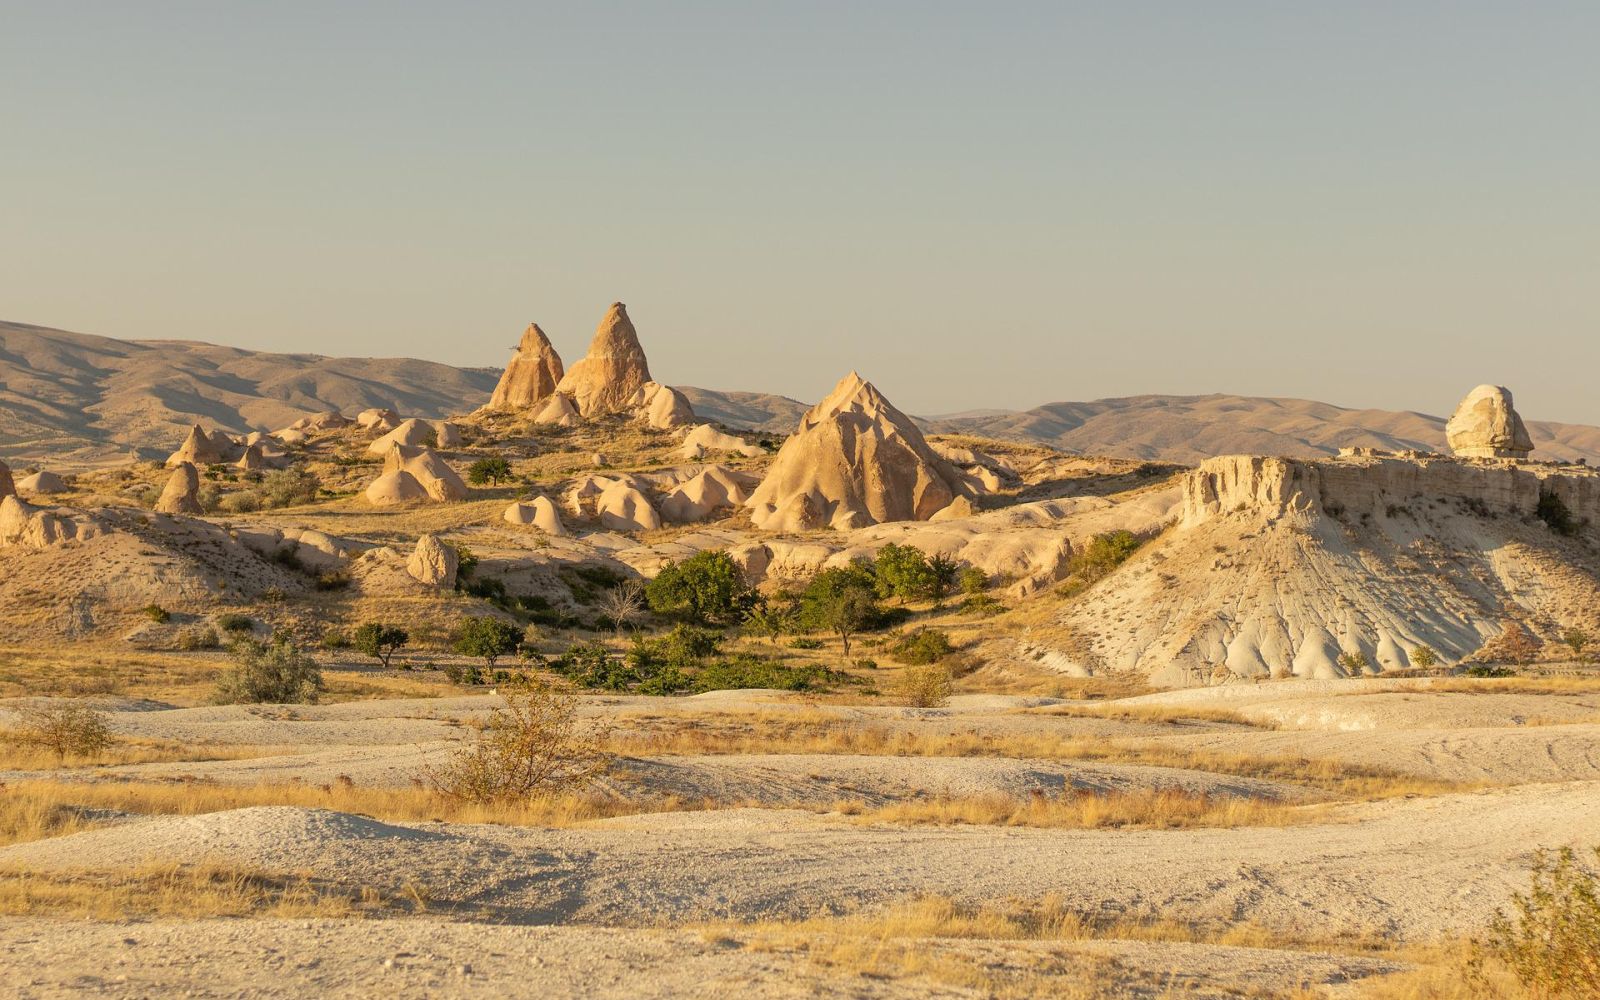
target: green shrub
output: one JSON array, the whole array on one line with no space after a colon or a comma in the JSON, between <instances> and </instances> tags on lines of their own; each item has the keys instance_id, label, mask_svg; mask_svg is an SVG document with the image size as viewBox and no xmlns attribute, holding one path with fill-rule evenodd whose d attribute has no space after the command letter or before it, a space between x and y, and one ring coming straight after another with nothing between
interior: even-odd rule
<instances>
[{"instance_id":1,"label":"green shrub","mask_svg":"<svg viewBox=\"0 0 1600 1000\"><path fill-rule=\"evenodd\" d=\"M1463 672L1465 676L1477 678L1500 678L1516 676L1516 672L1512 667L1483 664L1475 664L1467 667Z\"/></svg>"},{"instance_id":2,"label":"green shrub","mask_svg":"<svg viewBox=\"0 0 1600 1000\"><path fill-rule=\"evenodd\" d=\"M1577 534L1581 525L1573 516L1559 495L1552 493L1542 493L1536 507L1536 515L1555 533L1562 536L1573 536Z\"/></svg>"},{"instance_id":3,"label":"green shrub","mask_svg":"<svg viewBox=\"0 0 1600 1000\"><path fill-rule=\"evenodd\" d=\"M216 632L211 627L203 625L194 625L180 631L176 640L176 647L182 651L193 651L214 649L218 648L221 644Z\"/></svg>"},{"instance_id":4,"label":"green shrub","mask_svg":"<svg viewBox=\"0 0 1600 1000\"><path fill-rule=\"evenodd\" d=\"M958 579L958 587L963 594L972 595L982 594L987 588L989 584L988 575L976 567L969 567L961 570Z\"/></svg>"},{"instance_id":5,"label":"green shrub","mask_svg":"<svg viewBox=\"0 0 1600 1000\"><path fill-rule=\"evenodd\" d=\"M839 675L819 665L791 666L764 659L750 653L737 653L732 656L709 663L698 672L692 685L695 691L747 689L771 689L791 691L825 690Z\"/></svg>"},{"instance_id":6,"label":"green shrub","mask_svg":"<svg viewBox=\"0 0 1600 1000\"><path fill-rule=\"evenodd\" d=\"M508 460L503 457L496 456L477 460L468 467L468 481L475 486L482 486L488 484L498 485L501 481L512 478L512 469Z\"/></svg>"},{"instance_id":7,"label":"green shrub","mask_svg":"<svg viewBox=\"0 0 1600 1000\"><path fill-rule=\"evenodd\" d=\"M1423 669L1429 669L1437 665L1438 657L1436 653L1431 647L1420 646L1410 650L1409 659L1412 666Z\"/></svg>"},{"instance_id":8,"label":"green shrub","mask_svg":"<svg viewBox=\"0 0 1600 1000\"><path fill-rule=\"evenodd\" d=\"M96 757L116 742L105 714L78 703L48 705L25 705L13 709L17 717L15 727L5 736L9 741L22 746L30 746L52 752L59 761L68 756Z\"/></svg>"},{"instance_id":9,"label":"green shrub","mask_svg":"<svg viewBox=\"0 0 1600 1000\"><path fill-rule=\"evenodd\" d=\"M171 620L171 613L160 606L155 604L150 604L142 609L142 613L151 621L160 624L165 624Z\"/></svg>"},{"instance_id":10,"label":"green shrub","mask_svg":"<svg viewBox=\"0 0 1600 1000\"><path fill-rule=\"evenodd\" d=\"M349 636L341 629L331 626L325 629L321 638L321 644L324 649L333 650L341 650L350 647L351 643Z\"/></svg>"},{"instance_id":11,"label":"green shrub","mask_svg":"<svg viewBox=\"0 0 1600 1000\"><path fill-rule=\"evenodd\" d=\"M1536 855L1528 894L1513 894L1511 916L1497 909L1484 949L1506 965L1533 996L1552 998L1600 998L1600 876L1579 867L1575 851L1566 846L1553 856L1542 851ZM1600 861L1600 849L1595 850L1596 861Z\"/></svg>"},{"instance_id":12,"label":"green shrub","mask_svg":"<svg viewBox=\"0 0 1600 1000\"><path fill-rule=\"evenodd\" d=\"M936 662L905 667L895 681L895 692L908 706L921 708L942 707L947 704L953 687L953 674L947 666Z\"/></svg>"},{"instance_id":13,"label":"green shrub","mask_svg":"<svg viewBox=\"0 0 1600 1000\"><path fill-rule=\"evenodd\" d=\"M245 638L235 643L230 652L233 664L218 681L217 700L225 704L254 703L314 703L323 686L320 668L315 660L282 636L265 643Z\"/></svg>"},{"instance_id":14,"label":"green shrub","mask_svg":"<svg viewBox=\"0 0 1600 1000\"><path fill-rule=\"evenodd\" d=\"M913 665L924 665L939 662L955 650L946 632L934 629L919 629L899 639L889 650L890 657L899 663Z\"/></svg>"},{"instance_id":15,"label":"green shrub","mask_svg":"<svg viewBox=\"0 0 1600 1000\"><path fill-rule=\"evenodd\" d=\"M1563 631L1562 641L1568 645L1576 659L1582 660L1584 656L1584 651L1590 642L1590 635L1583 629L1574 627Z\"/></svg>"},{"instance_id":16,"label":"green shrub","mask_svg":"<svg viewBox=\"0 0 1600 1000\"><path fill-rule=\"evenodd\" d=\"M799 636L792 639L788 644L791 648L805 650L814 650L822 648L824 644L821 640L815 638L803 636Z\"/></svg>"},{"instance_id":17,"label":"green shrub","mask_svg":"<svg viewBox=\"0 0 1600 1000\"><path fill-rule=\"evenodd\" d=\"M264 505L262 495L257 490L241 490L224 495L221 499L220 504L221 509L233 513L251 513L261 510Z\"/></svg>"},{"instance_id":18,"label":"green shrub","mask_svg":"<svg viewBox=\"0 0 1600 1000\"><path fill-rule=\"evenodd\" d=\"M453 643L453 649L461 655L482 658L487 668L491 670L500 656L513 654L520 644L522 632L520 627L502 619L490 616L468 616L458 628Z\"/></svg>"},{"instance_id":19,"label":"green shrub","mask_svg":"<svg viewBox=\"0 0 1600 1000\"><path fill-rule=\"evenodd\" d=\"M1359 676L1367 672L1370 667L1370 662L1365 653L1357 651L1342 653L1338 658L1337 662L1345 670L1347 675L1352 677Z\"/></svg>"},{"instance_id":20,"label":"green shrub","mask_svg":"<svg viewBox=\"0 0 1600 1000\"><path fill-rule=\"evenodd\" d=\"M645 597L652 611L700 625L729 625L737 623L756 604L756 594L746 581L743 572L725 550L706 550L681 561L669 563L646 585Z\"/></svg>"},{"instance_id":21,"label":"green shrub","mask_svg":"<svg viewBox=\"0 0 1600 1000\"><path fill-rule=\"evenodd\" d=\"M250 617L240 613L224 613L215 619L216 627L225 632L236 633L253 631L256 622Z\"/></svg>"},{"instance_id":22,"label":"green shrub","mask_svg":"<svg viewBox=\"0 0 1600 1000\"><path fill-rule=\"evenodd\" d=\"M329 571L318 574L314 580L314 588L319 591L333 591L345 589L350 586L352 580L348 573L337 571Z\"/></svg>"},{"instance_id":23,"label":"green shrub","mask_svg":"<svg viewBox=\"0 0 1600 1000\"><path fill-rule=\"evenodd\" d=\"M427 770L424 776L435 790L448 797L477 802L522 801L534 796L577 791L602 775L613 759L602 750L604 734L596 723L579 720L577 698L565 688L537 681L504 693L506 707L494 711L478 738L456 751L441 768Z\"/></svg>"},{"instance_id":24,"label":"green shrub","mask_svg":"<svg viewBox=\"0 0 1600 1000\"><path fill-rule=\"evenodd\" d=\"M873 570L878 596L885 598L894 597L902 603L908 600L930 596L933 588L933 576L925 552L913 546L890 543L879 550L873 562Z\"/></svg>"},{"instance_id":25,"label":"green shrub","mask_svg":"<svg viewBox=\"0 0 1600 1000\"><path fill-rule=\"evenodd\" d=\"M986 617L995 615L1003 612L1007 609L1003 602L986 593L980 592L967 597L962 605L964 611Z\"/></svg>"},{"instance_id":26,"label":"green shrub","mask_svg":"<svg viewBox=\"0 0 1600 1000\"><path fill-rule=\"evenodd\" d=\"M846 658L850 655L850 641L853 636L866 629L882 623L882 615L876 599L877 583L871 568L864 563L856 562L848 566L824 569L816 575L801 594L800 613L803 626L830 632L840 638Z\"/></svg>"},{"instance_id":27,"label":"green shrub","mask_svg":"<svg viewBox=\"0 0 1600 1000\"><path fill-rule=\"evenodd\" d=\"M404 628L380 622L368 622L360 626L352 637L352 645L363 654L377 659L386 670L389 666L391 658L398 650L409 643L410 635Z\"/></svg>"},{"instance_id":28,"label":"green shrub","mask_svg":"<svg viewBox=\"0 0 1600 1000\"><path fill-rule=\"evenodd\" d=\"M316 500L321 483L318 477L302 468L297 467L292 469L274 470L263 475L259 490L262 500L267 506L277 508L311 503Z\"/></svg>"}]
</instances>

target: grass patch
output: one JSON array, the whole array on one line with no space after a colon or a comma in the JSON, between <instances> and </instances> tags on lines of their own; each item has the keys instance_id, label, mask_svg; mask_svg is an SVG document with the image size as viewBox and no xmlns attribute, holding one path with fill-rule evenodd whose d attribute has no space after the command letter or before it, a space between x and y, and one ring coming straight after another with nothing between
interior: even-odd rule
<instances>
[{"instance_id":1,"label":"grass patch","mask_svg":"<svg viewBox=\"0 0 1600 1000\"><path fill-rule=\"evenodd\" d=\"M1321 805L1305 806L1264 799L1200 794L1173 789L1102 793L1071 791L1058 796L1037 795L1022 797L999 794L918 799L868 809L854 802L840 802L832 808L866 823L951 826L968 825L1073 829L1155 829L1228 828L1248 826L1289 826L1327 819L1327 809Z\"/></svg>"}]
</instances>

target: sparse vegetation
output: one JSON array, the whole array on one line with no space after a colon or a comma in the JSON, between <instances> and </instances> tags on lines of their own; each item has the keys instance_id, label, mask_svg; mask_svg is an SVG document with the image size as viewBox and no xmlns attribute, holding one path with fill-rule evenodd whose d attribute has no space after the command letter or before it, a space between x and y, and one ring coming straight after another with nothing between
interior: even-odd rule
<instances>
[{"instance_id":1,"label":"sparse vegetation","mask_svg":"<svg viewBox=\"0 0 1600 1000\"><path fill-rule=\"evenodd\" d=\"M1124 529L1112 531L1096 535L1072 554L1068 564L1068 575L1064 583L1057 588L1061 596L1073 596L1107 576L1125 562L1143 545L1147 538Z\"/></svg>"},{"instance_id":2,"label":"sparse vegetation","mask_svg":"<svg viewBox=\"0 0 1600 1000\"><path fill-rule=\"evenodd\" d=\"M267 507L280 508L308 504L316 501L321 484L318 477L301 467L270 471L263 475L258 491L262 501Z\"/></svg>"},{"instance_id":3,"label":"sparse vegetation","mask_svg":"<svg viewBox=\"0 0 1600 1000\"><path fill-rule=\"evenodd\" d=\"M1422 669L1430 669L1438 665L1438 657L1436 653L1431 647L1419 646L1411 650L1409 654L1409 661L1412 666Z\"/></svg>"},{"instance_id":4,"label":"sparse vegetation","mask_svg":"<svg viewBox=\"0 0 1600 1000\"><path fill-rule=\"evenodd\" d=\"M425 773L431 786L446 797L477 803L509 802L542 795L557 795L581 789L609 769L611 757L602 750L603 734L594 723L579 722L576 697L569 690L540 679L505 693L506 706L495 710L479 737L454 753L446 763Z\"/></svg>"},{"instance_id":5,"label":"sparse vegetation","mask_svg":"<svg viewBox=\"0 0 1600 1000\"><path fill-rule=\"evenodd\" d=\"M1541 851L1535 858L1529 892L1514 894L1511 914L1497 910L1485 946L1486 954L1507 966L1532 996L1548 998L1591 998L1600 996L1600 876L1579 866L1576 853L1569 846L1553 854ZM1600 849L1595 849L1595 859L1600 862Z\"/></svg>"},{"instance_id":6,"label":"sparse vegetation","mask_svg":"<svg viewBox=\"0 0 1600 1000\"><path fill-rule=\"evenodd\" d=\"M206 625L193 625L180 630L176 639L176 647L181 651L199 651L219 648L221 644L219 637L214 629Z\"/></svg>"},{"instance_id":7,"label":"sparse vegetation","mask_svg":"<svg viewBox=\"0 0 1600 1000\"><path fill-rule=\"evenodd\" d=\"M59 762L68 756L91 758L99 756L116 742L105 715L78 702L21 705L12 710L17 714L17 722L5 736L7 741L19 746L39 749L52 753Z\"/></svg>"},{"instance_id":8,"label":"sparse vegetation","mask_svg":"<svg viewBox=\"0 0 1600 1000\"><path fill-rule=\"evenodd\" d=\"M889 656L901 664L918 665L934 664L950 655L954 650L947 633L937 629L926 628L913 631L900 638L890 647Z\"/></svg>"},{"instance_id":9,"label":"sparse vegetation","mask_svg":"<svg viewBox=\"0 0 1600 1000\"><path fill-rule=\"evenodd\" d=\"M170 612L158 605L154 604L150 604L143 608L142 612L149 620L158 624L164 624L170 622L171 618Z\"/></svg>"},{"instance_id":10,"label":"sparse vegetation","mask_svg":"<svg viewBox=\"0 0 1600 1000\"><path fill-rule=\"evenodd\" d=\"M1371 663L1368 657L1364 652L1358 650L1341 653L1337 660L1339 665L1349 677L1358 677L1370 672Z\"/></svg>"},{"instance_id":11,"label":"sparse vegetation","mask_svg":"<svg viewBox=\"0 0 1600 1000\"><path fill-rule=\"evenodd\" d=\"M1559 495L1553 492L1545 492L1540 495L1535 511L1536 515L1551 531L1560 536L1569 537L1576 535L1581 527Z\"/></svg>"},{"instance_id":12,"label":"sparse vegetation","mask_svg":"<svg viewBox=\"0 0 1600 1000\"><path fill-rule=\"evenodd\" d=\"M652 611L700 625L729 625L737 623L756 604L756 595L745 579L743 573L725 550L706 550L679 562L668 563L647 586L644 593Z\"/></svg>"},{"instance_id":13,"label":"sparse vegetation","mask_svg":"<svg viewBox=\"0 0 1600 1000\"><path fill-rule=\"evenodd\" d=\"M605 592L597 603L600 615L613 626L616 635L620 637L625 628L635 624L645 616L645 586L642 580L634 578L620 582Z\"/></svg>"},{"instance_id":14,"label":"sparse vegetation","mask_svg":"<svg viewBox=\"0 0 1600 1000\"><path fill-rule=\"evenodd\" d=\"M452 647L460 655L484 659L486 668L493 669L498 658L516 653L521 641L522 631L520 627L501 618L490 616L469 616L462 621L455 634Z\"/></svg>"},{"instance_id":15,"label":"sparse vegetation","mask_svg":"<svg viewBox=\"0 0 1600 1000\"><path fill-rule=\"evenodd\" d=\"M954 683L950 668L938 662L928 662L924 664L906 667L897 679L896 690L901 699L909 706L920 708L933 708L946 706Z\"/></svg>"},{"instance_id":16,"label":"sparse vegetation","mask_svg":"<svg viewBox=\"0 0 1600 1000\"><path fill-rule=\"evenodd\" d=\"M234 634L249 633L253 631L255 624L254 620L247 615L240 613L230 613L220 614L215 620L215 626L225 632Z\"/></svg>"},{"instance_id":17,"label":"sparse vegetation","mask_svg":"<svg viewBox=\"0 0 1600 1000\"><path fill-rule=\"evenodd\" d=\"M1562 635L1562 640L1572 652L1573 657L1582 661L1585 657L1585 651L1590 643L1590 637L1585 629L1574 627L1565 630Z\"/></svg>"},{"instance_id":18,"label":"sparse vegetation","mask_svg":"<svg viewBox=\"0 0 1600 1000\"><path fill-rule=\"evenodd\" d=\"M513 479L513 472L509 461L500 455L476 460L468 468L468 482L475 486L492 485L498 486L501 482Z\"/></svg>"},{"instance_id":19,"label":"sparse vegetation","mask_svg":"<svg viewBox=\"0 0 1600 1000\"><path fill-rule=\"evenodd\" d=\"M258 703L315 703L323 686L321 670L315 660L284 637L277 636L266 642L241 638L230 650L232 665L217 682L217 702L225 704Z\"/></svg>"}]
</instances>

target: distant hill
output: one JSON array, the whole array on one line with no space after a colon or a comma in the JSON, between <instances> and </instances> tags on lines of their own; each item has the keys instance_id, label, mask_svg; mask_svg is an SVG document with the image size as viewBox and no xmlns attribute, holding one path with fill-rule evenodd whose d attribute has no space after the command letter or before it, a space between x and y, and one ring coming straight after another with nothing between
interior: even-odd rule
<instances>
[{"instance_id":1,"label":"distant hill","mask_svg":"<svg viewBox=\"0 0 1600 1000\"><path fill-rule=\"evenodd\" d=\"M335 409L350 414L372 406L389 406L408 416L439 417L468 412L486 401L500 373L410 359L365 359L265 353L188 341L126 341L0 321L0 459L66 457L82 461L126 453L133 446L164 453L197 421L239 432L280 428L309 413ZM1349 409L1310 400L1223 395L1189 396L1149 395L1082 402L1058 402L1025 411L974 410L918 420L927 430L1044 443L1076 453L1193 463L1213 455L1242 453L1303 457L1332 454L1345 446L1444 451L1444 418L1413 412ZM779 395L680 387L701 418L737 428L789 434L810 404ZM1600 427L1527 420L1538 458L1600 462Z\"/></svg>"},{"instance_id":2,"label":"distant hill","mask_svg":"<svg viewBox=\"0 0 1600 1000\"><path fill-rule=\"evenodd\" d=\"M0 458L70 455L83 459L124 452L135 446L170 451L195 421L237 432L277 429L308 413L331 410L353 413L373 406L389 406L407 415L439 417L469 409L486 401L497 379L498 371L455 367L412 359L332 358L309 354L274 354L188 341L124 341L0 320Z\"/></svg>"}]
</instances>

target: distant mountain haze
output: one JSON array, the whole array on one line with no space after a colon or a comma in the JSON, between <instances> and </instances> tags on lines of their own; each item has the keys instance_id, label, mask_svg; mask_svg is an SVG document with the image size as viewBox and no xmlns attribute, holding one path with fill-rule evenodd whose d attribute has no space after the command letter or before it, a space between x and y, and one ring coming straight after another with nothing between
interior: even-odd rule
<instances>
[{"instance_id":1,"label":"distant mountain haze","mask_svg":"<svg viewBox=\"0 0 1600 1000\"><path fill-rule=\"evenodd\" d=\"M407 415L434 418L467 412L487 402L500 372L404 358L336 358L310 354L274 354L188 341L126 341L0 320L0 459L88 463L142 448L154 456L172 450L195 421L236 432L279 429L308 414L334 409L348 414L379 405ZM1336 453L1340 447L1445 451L1444 418L1415 412L1350 409L1310 400L1217 394L1200 396L1153 395L1048 404L1025 411L975 410L917 419L925 430L1037 442L1079 453L1192 463L1219 454L1259 454L1306 457ZM737 428L788 434L811 404L774 394L679 386L701 419ZM1540 459L1600 461L1600 428L1536 420L1537 401L1517 398Z\"/></svg>"}]
</instances>

